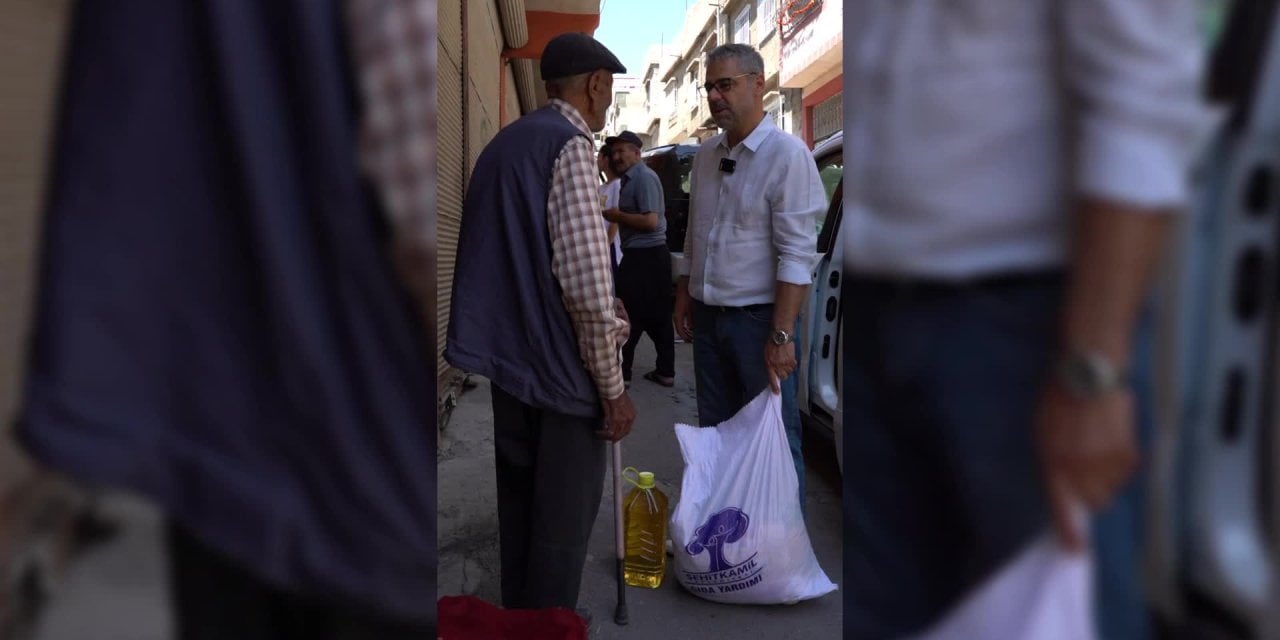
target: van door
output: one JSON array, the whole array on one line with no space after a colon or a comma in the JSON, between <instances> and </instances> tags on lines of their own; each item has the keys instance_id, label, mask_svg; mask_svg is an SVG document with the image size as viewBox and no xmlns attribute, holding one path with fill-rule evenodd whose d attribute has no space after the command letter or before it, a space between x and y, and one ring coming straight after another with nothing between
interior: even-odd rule
<instances>
[{"instance_id":1,"label":"van door","mask_svg":"<svg viewBox=\"0 0 1280 640\"><path fill-rule=\"evenodd\" d=\"M840 234L843 207L842 190L843 159L841 151L837 150L818 159L819 171L827 190L829 208L818 220L818 252L823 256L812 274L813 284L800 329L801 356L798 403L809 423L832 432L838 465L842 465L842 434L841 369L839 362L841 329L843 317L841 295L842 238Z\"/></svg>"},{"instance_id":2,"label":"van door","mask_svg":"<svg viewBox=\"0 0 1280 640\"><path fill-rule=\"evenodd\" d=\"M1196 170L1193 209L1177 235L1171 255L1177 258L1163 286L1157 341L1157 418L1159 426L1151 467L1146 566L1149 590L1160 616L1187 638L1280 638L1280 438L1276 438L1280 350L1280 124L1280 14L1276 0L1232 3L1210 67L1210 98L1218 104L1220 122Z\"/></svg>"}]
</instances>

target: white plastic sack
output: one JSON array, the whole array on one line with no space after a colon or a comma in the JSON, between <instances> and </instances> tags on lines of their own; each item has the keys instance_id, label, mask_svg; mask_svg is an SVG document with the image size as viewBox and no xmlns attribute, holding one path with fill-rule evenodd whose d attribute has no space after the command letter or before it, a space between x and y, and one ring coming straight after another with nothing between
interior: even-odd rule
<instances>
[{"instance_id":1,"label":"white plastic sack","mask_svg":"<svg viewBox=\"0 0 1280 640\"><path fill-rule=\"evenodd\" d=\"M1090 553L1071 553L1062 548L1052 534L1046 534L1018 555L998 573L980 586L934 628L915 640L971 640L975 639L1060 640L1094 640L1092 593L1092 561Z\"/></svg>"},{"instance_id":2,"label":"white plastic sack","mask_svg":"<svg viewBox=\"0 0 1280 640\"><path fill-rule=\"evenodd\" d=\"M700 428L679 423L675 427L685 464L680 497L670 521L677 579L685 589L710 601L745 604L788 604L821 596L837 589L818 565L805 526L798 499L798 481L781 416L781 399L767 389L731 419L715 427Z\"/></svg>"}]
</instances>

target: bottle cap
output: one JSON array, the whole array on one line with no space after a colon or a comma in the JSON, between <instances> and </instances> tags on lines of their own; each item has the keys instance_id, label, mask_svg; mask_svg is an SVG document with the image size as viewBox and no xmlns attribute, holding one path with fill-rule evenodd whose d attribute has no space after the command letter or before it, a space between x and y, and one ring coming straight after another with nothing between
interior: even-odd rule
<instances>
[{"instance_id":1,"label":"bottle cap","mask_svg":"<svg viewBox=\"0 0 1280 640\"><path fill-rule=\"evenodd\" d=\"M638 473L639 480L638 487L642 489L649 489L655 487L655 481L654 474L651 472L643 471Z\"/></svg>"}]
</instances>

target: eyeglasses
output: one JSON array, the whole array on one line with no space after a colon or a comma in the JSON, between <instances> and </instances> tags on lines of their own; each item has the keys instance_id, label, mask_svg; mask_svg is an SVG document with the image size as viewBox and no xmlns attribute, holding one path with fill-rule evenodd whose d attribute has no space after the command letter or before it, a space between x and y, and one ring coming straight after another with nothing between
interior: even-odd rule
<instances>
[{"instance_id":1,"label":"eyeglasses","mask_svg":"<svg viewBox=\"0 0 1280 640\"><path fill-rule=\"evenodd\" d=\"M699 87L701 95L707 96L714 89L722 95L733 89L736 85L736 79L744 76L753 75L757 75L757 72L748 72L734 76L722 78L705 83Z\"/></svg>"}]
</instances>

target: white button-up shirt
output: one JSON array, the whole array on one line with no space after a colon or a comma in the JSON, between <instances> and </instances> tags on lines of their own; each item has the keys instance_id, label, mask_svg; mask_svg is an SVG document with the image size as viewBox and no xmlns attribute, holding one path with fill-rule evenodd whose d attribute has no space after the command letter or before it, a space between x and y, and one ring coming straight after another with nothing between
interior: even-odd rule
<instances>
[{"instance_id":1,"label":"white button-up shirt","mask_svg":"<svg viewBox=\"0 0 1280 640\"><path fill-rule=\"evenodd\" d=\"M1066 262L1070 204L1078 196L1093 196L1141 206L1177 206L1186 200L1188 166L1207 119L1198 97L1203 55L1195 0L860 0L845 7L845 264L858 272L953 279L1060 266Z\"/></svg>"},{"instance_id":2,"label":"white button-up shirt","mask_svg":"<svg viewBox=\"0 0 1280 640\"><path fill-rule=\"evenodd\" d=\"M704 142L694 157L691 173L689 218L683 257L677 260L677 274L690 277L689 290L693 298L712 305L741 306L774 302L777 282L805 285L811 283L811 273L820 257L817 253L816 217L827 207L827 199L812 154L803 141L777 128L767 114L758 126L732 150L728 148L724 132ZM727 158L735 162L733 174L720 171L721 160Z\"/></svg>"}]
</instances>

